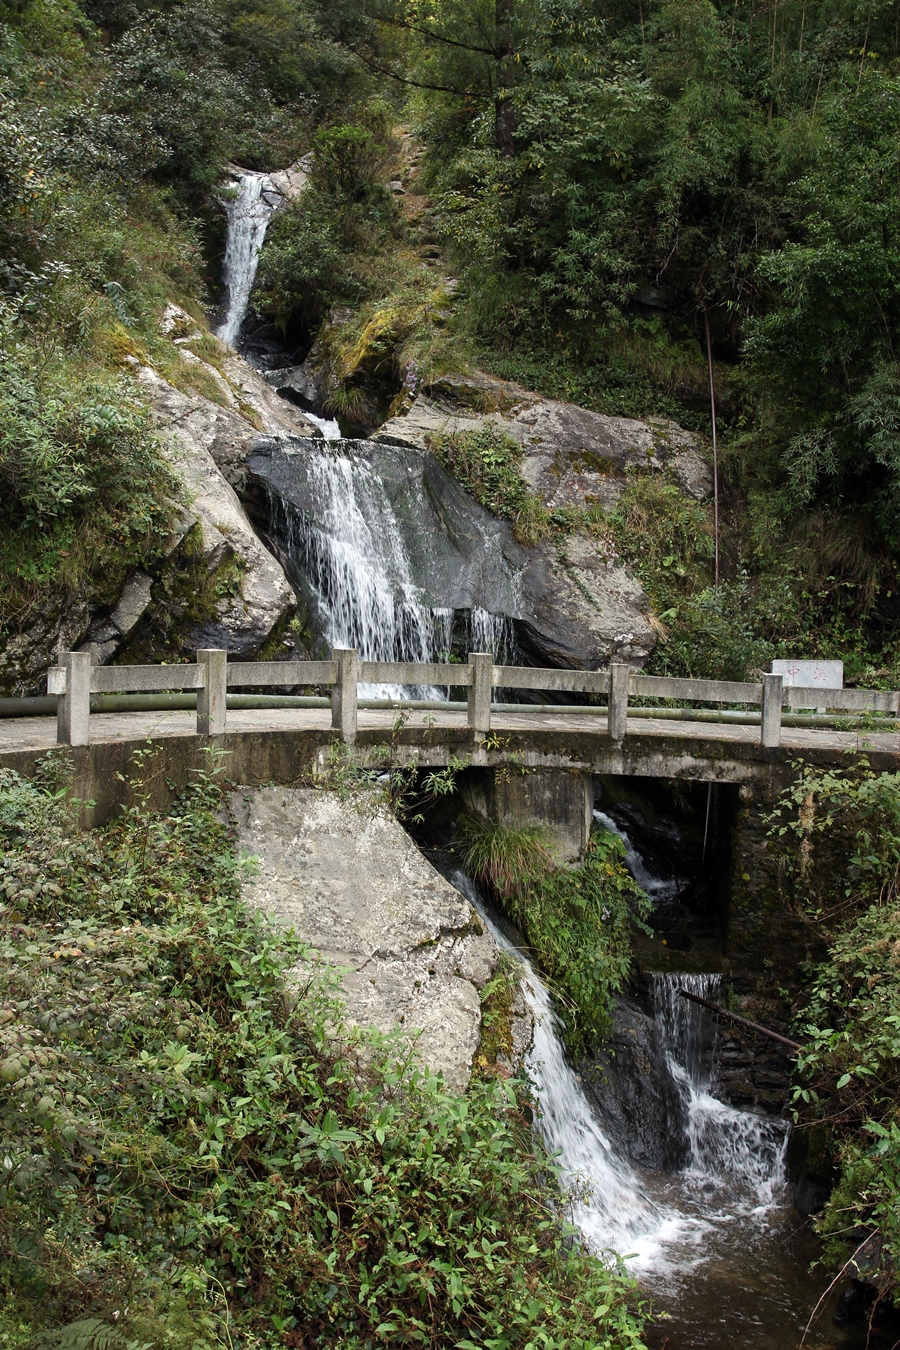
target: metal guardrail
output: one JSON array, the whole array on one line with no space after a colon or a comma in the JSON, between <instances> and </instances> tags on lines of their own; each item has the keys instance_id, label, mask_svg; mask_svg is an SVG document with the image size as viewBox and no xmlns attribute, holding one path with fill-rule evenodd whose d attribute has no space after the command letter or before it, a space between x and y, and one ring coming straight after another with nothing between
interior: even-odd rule
<instances>
[{"instance_id":1,"label":"metal guardrail","mask_svg":"<svg viewBox=\"0 0 900 1350\"><path fill-rule=\"evenodd\" d=\"M781 744L782 709L831 707L839 712L874 712L900 717L900 692L784 687L782 675L765 675L760 683L725 682L637 675L625 664L612 663L608 670L586 671L495 665L490 653L469 653L468 663L361 662L355 649L334 649L331 661L228 662L224 649L198 650L196 664L137 666L95 666L88 652L61 652L59 665L48 671L47 693L57 696L57 741L69 745L89 744L91 695L197 690L197 733L206 737L225 733L228 690L244 687L325 686L331 689L332 726L346 743L353 743L357 734L360 683L445 686L467 689L467 725L477 739L491 730L493 688L575 692L607 696L607 729L614 742L621 743L626 733L630 698L678 699L711 704L741 703L760 708L760 746L775 749ZM571 708L557 707L540 711L571 712ZM663 720L667 709L652 710Z\"/></svg>"}]
</instances>

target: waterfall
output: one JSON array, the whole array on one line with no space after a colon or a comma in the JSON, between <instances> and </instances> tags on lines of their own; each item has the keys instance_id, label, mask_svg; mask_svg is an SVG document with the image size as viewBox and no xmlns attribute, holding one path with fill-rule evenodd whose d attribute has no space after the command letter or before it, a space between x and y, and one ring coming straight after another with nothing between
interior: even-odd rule
<instances>
[{"instance_id":1,"label":"waterfall","mask_svg":"<svg viewBox=\"0 0 900 1350\"><path fill-rule=\"evenodd\" d=\"M357 649L363 661L429 662L447 659L453 644L454 610L428 605L415 581L401 526L378 472L364 455L352 452L343 442L333 442L327 449L317 440L303 458L311 500L309 508L301 511L270 490L270 530L310 585L327 645ZM470 619L472 635L498 656L512 650L512 623L475 608ZM420 687L422 697L443 697L434 687ZM360 685L360 693L371 697L377 690ZM393 688L381 690L397 697L404 691Z\"/></svg>"},{"instance_id":2,"label":"waterfall","mask_svg":"<svg viewBox=\"0 0 900 1350\"><path fill-rule=\"evenodd\" d=\"M704 1048L704 1027L715 1022L703 1008L678 994L680 987L711 1001L718 1000L720 977L715 974L657 974L652 975L652 1002L666 1052L667 1061L687 1105L690 1152L689 1172L693 1182L730 1191L733 1204L756 1206L772 1204L783 1185L788 1130L783 1120L764 1119L753 1112L742 1111L712 1096L710 1089L714 1084L714 1055Z\"/></svg>"},{"instance_id":3,"label":"waterfall","mask_svg":"<svg viewBox=\"0 0 900 1350\"><path fill-rule=\"evenodd\" d=\"M262 173L248 171L238 174L236 196L227 202L227 229L224 268L227 303L225 319L217 331L220 340L230 345L236 342L246 313L256 273L259 255L270 219L282 197L269 177Z\"/></svg>"},{"instance_id":4,"label":"waterfall","mask_svg":"<svg viewBox=\"0 0 900 1350\"><path fill-rule=\"evenodd\" d=\"M563 1185L570 1190L572 1220L595 1251L629 1256L637 1267L653 1267L667 1241L689 1239L696 1224L670 1207L653 1200L635 1171L620 1157L594 1115L578 1077L566 1060L549 992L521 951L509 940L486 911L483 899L469 878L457 870L450 879L482 917L500 947L515 958L522 967L522 991L535 1020L534 1039L525 1064L535 1092L539 1113L537 1127L548 1153L554 1156Z\"/></svg>"},{"instance_id":5,"label":"waterfall","mask_svg":"<svg viewBox=\"0 0 900 1350\"><path fill-rule=\"evenodd\" d=\"M687 1103L689 1156L688 1167L675 1174L638 1173L620 1154L597 1120L577 1074L567 1062L549 992L528 961L487 913L484 901L469 878L457 871L449 878L481 914L500 947L521 964L523 994L535 1018L535 1037L525 1065L539 1106L536 1127L559 1169L563 1185L570 1189L570 1216L592 1249L601 1254L614 1251L650 1282L663 1285L681 1273L692 1272L715 1255L726 1228L744 1224L764 1232L768 1213L783 1191L787 1124L738 1110L712 1096L714 1027L701 1008L677 994L680 987L705 997L717 995L719 975L656 974L651 977L654 1016L670 1070ZM648 875L629 839L616 829L626 844L630 865Z\"/></svg>"},{"instance_id":6,"label":"waterfall","mask_svg":"<svg viewBox=\"0 0 900 1350\"><path fill-rule=\"evenodd\" d=\"M473 607L469 615L467 637L467 650L479 652L491 652L498 664L516 664L518 659L514 624L508 616L495 614L481 607Z\"/></svg>"}]
</instances>

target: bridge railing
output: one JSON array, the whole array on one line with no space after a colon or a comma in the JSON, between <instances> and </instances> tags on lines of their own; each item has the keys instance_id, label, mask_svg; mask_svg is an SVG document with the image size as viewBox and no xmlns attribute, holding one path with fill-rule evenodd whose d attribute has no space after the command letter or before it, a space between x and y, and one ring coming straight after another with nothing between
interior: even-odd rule
<instances>
[{"instance_id":1,"label":"bridge railing","mask_svg":"<svg viewBox=\"0 0 900 1350\"><path fill-rule=\"evenodd\" d=\"M48 672L48 694L57 695L57 741L79 746L89 742L91 694L197 690L196 729L203 736L225 733L228 689L244 687L324 686L331 688L331 726L350 744L357 734L360 683L466 688L467 726L476 737L484 737L491 730L492 698L494 688L606 695L607 706L590 710L606 717L609 736L617 743L625 738L631 698L760 707L760 746L773 749L781 744L782 710L826 706L839 712L876 712L900 717L900 692L784 687L782 675L765 674L760 683L699 680L636 675L629 666L613 662L607 670L588 671L495 665L490 653L469 653L467 663L361 662L355 649L334 649L331 660L228 662L224 649L198 650L195 665L96 666L87 652L61 652L59 665ZM532 711L565 712L538 706ZM665 721L667 709L659 707L658 716Z\"/></svg>"}]
</instances>

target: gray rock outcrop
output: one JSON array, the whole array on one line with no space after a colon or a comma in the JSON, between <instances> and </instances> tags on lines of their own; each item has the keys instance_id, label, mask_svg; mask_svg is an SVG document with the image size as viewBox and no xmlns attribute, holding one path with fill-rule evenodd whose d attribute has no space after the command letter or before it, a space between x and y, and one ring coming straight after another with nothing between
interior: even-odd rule
<instances>
[{"instance_id":1,"label":"gray rock outcrop","mask_svg":"<svg viewBox=\"0 0 900 1350\"><path fill-rule=\"evenodd\" d=\"M458 611L480 608L513 619L521 651L536 663L588 669L605 666L612 657L638 664L652 651L657 638L647 613L649 606L639 585L605 551L602 542L577 535L535 548L525 548L514 539L511 528L481 507L429 452L372 440L323 443L287 438L263 438L246 462L248 507L261 529L271 530L271 495L289 504L298 515L324 529L311 456L339 453L362 459L376 471L398 524L412 578L427 606ZM300 571L293 578L301 586Z\"/></svg>"},{"instance_id":2,"label":"gray rock outcrop","mask_svg":"<svg viewBox=\"0 0 900 1350\"><path fill-rule=\"evenodd\" d=\"M325 961L343 971L341 985L349 1023L396 1034L423 1065L441 1074L453 1092L466 1089L482 1030L479 991L487 983L500 957L496 945L467 900L428 863L396 820L370 801L355 807L330 791L264 788L237 790L230 800L241 848L258 858L258 874L244 883L244 900L290 927Z\"/></svg>"},{"instance_id":3,"label":"gray rock outcrop","mask_svg":"<svg viewBox=\"0 0 900 1350\"><path fill-rule=\"evenodd\" d=\"M612 1034L589 1062L581 1065L582 1082L601 1119L633 1165L662 1170L677 1170L689 1161L688 1118L686 1102L669 1068L654 1019L631 998L621 995L616 1000Z\"/></svg>"},{"instance_id":4,"label":"gray rock outcrop","mask_svg":"<svg viewBox=\"0 0 900 1350\"><path fill-rule=\"evenodd\" d=\"M80 643L79 649L90 651L97 664L105 664L131 634L151 603L153 580L147 573L137 570L127 580L118 601L106 617L97 619L92 623L85 640Z\"/></svg>"},{"instance_id":5,"label":"gray rock outcrop","mask_svg":"<svg viewBox=\"0 0 900 1350\"><path fill-rule=\"evenodd\" d=\"M187 648L224 647L236 658L253 656L294 603L294 592L281 566L260 541L249 522L236 493L216 461L213 446L238 457L241 441L223 435L222 419L201 406L199 398L189 398L165 383L155 372L146 367L138 374L159 417L168 417L171 434L166 443L166 453L186 487L189 513L200 527L205 565L210 573L232 559L240 575L239 593L222 595L207 620L190 626L180 637ZM183 416L174 412L182 405Z\"/></svg>"},{"instance_id":6,"label":"gray rock outcrop","mask_svg":"<svg viewBox=\"0 0 900 1350\"><path fill-rule=\"evenodd\" d=\"M711 471L698 450L698 438L668 419L640 420L603 415L562 401L546 399L515 384L479 373L443 376L429 384L404 413L385 422L374 435L379 441L423 450L431 437L475 431L491 424L523 445L523 475L548 508L595 503L607 510L614 506L626 486L628 471L637 468L672 472L684 491L699 501L711 494Z\"/></svg>"}]
</instances>

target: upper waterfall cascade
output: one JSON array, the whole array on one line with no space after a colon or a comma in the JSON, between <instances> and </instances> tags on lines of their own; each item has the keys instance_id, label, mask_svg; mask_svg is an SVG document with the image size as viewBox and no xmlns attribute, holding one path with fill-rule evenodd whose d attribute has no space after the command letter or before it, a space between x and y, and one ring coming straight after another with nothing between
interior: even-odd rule
<instances>
[{"instance_id":1,"label":"upper waterfall cascade","mask_svg":"<svg viewBox=\"0 0 900 1350\"><path fill-rule=\"evenodd\" d=\"M265 173L246 171L237 176L236 195L227 202L227 227L224 274L227 297L226 315L216 334L221 341L234 346L246 314L258 264L259 255L270 220L283 196Z\"/></svg>"}]
</instances>

